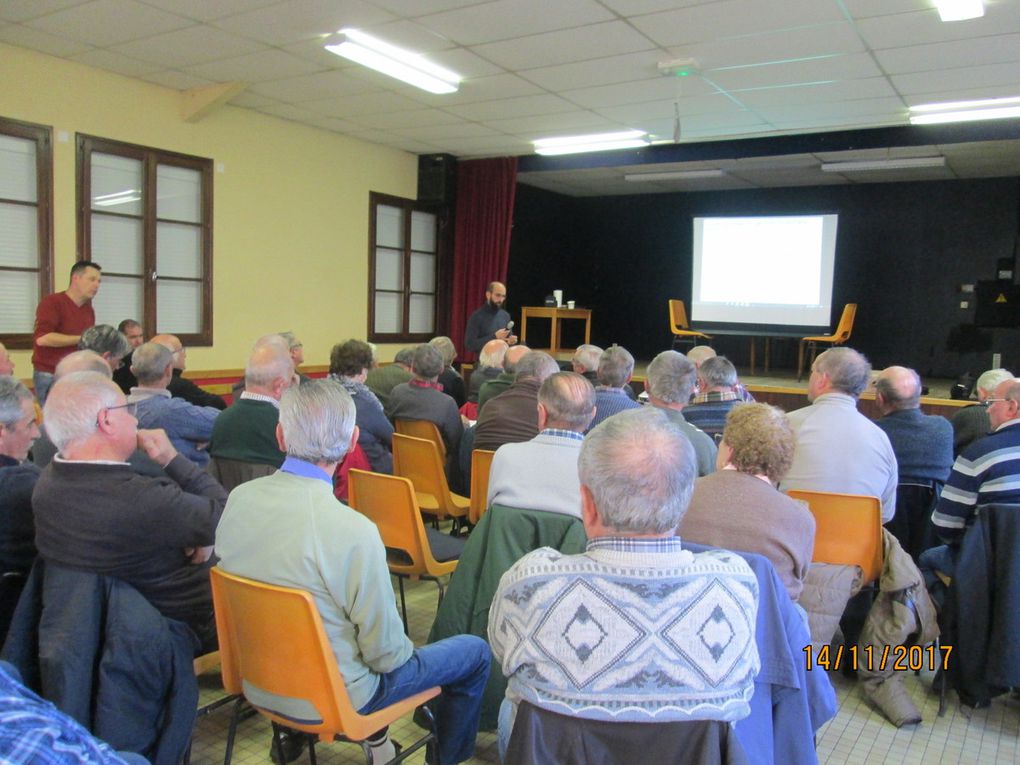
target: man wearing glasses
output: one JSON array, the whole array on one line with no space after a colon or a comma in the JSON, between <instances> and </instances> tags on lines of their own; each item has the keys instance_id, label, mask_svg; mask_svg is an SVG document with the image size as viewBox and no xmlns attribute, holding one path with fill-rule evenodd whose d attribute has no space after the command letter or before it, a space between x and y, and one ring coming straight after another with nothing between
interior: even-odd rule
<instances>
[{"instance_id":1,"label":"man wearing glasses","mask_svg":"<svg viewBox=\"0 0 1020 765\"><path fill-rule=\"evenodd\" d=\"M165 616L187 623L201 639L204 651L215 649L216 642L208 568L215 530L226 501L226 492L214 479L176 451L163 430L138 430L134 406L110 379L96 372L75 372L59 379L51 389L43 412L47 431L59 452L37 482L33 498L37 547L41 557L64 566L116 577L133 586ZM134 473L127 461L137 447L165 470L168 478L152 478Z\"/></svg>"}]
</instances>

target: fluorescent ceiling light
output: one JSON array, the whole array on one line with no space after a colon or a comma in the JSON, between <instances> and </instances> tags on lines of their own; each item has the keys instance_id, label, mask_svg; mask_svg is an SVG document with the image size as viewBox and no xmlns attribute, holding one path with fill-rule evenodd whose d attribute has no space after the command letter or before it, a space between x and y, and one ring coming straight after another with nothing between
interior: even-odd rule
<instances>
[{"instance_id":1,"label":"fluorescent ceiling light","mask_svg":"<svg viewBox=\"0 0 1020 765\"><path fill-rule=\"evenodd\" d=\"M688 180L723 177L727 174L722 169L707 169L703 170L695 170L630 174L624 175L624 180L631 182L644 182L678 180Z\"/></svg>"},{"instance_id":2,"label":"fluorescent ceiling light","mask_svg":"<svg viewBox=\"0 0 1020 765\"><path fill-rule=\"evenodd\" d=\"M958 110L983 107L998 107L1013 104L1020 104L1020 97L1009 97L1007 98L996 98L962 101L923 104L909 107L909 110L913 112L931 112L953 110Z\"/></svg>"},{"instance_id":3,"label":"fluorescent ceiling light","mask_svg":"<svg viewBox=\"0 0 1020 765\"><path fill-rule=\"evenodd\" d=\"M923 168L928 167L941 167L945 165L946 160L944 156L937 156L933 157L901 158L824 163L820 166L822 171L841 173Z\"/></svg>"},{"instance_id":4,"label":"fluorescent ceiling light","mask_svg":"<svg viewBox=\"0 0 1020 765\"><path fill-rule=\"evenodd\" d=\"M431 63L421 56L389 44L355 29L344 28L324 48L335 54L432 93L445 94L456 92L461 79L460 75Z\"/></svg>"},{"instance_id":5,"label":"fluorescent ceiling light","mask_svg":"<svg viewBox=\"0 0 1020 765\"><path fill-rule=\"evenodd\" d=\"M94 205L100 207L109 207L129 203L136 202L141 200L141 190L129 189L109 194L97 196L93 198Z\"/></svg>"},{"instance_id":6,"label":"fluorescent ceiling light","mask_svg":"<svg viewBox=\"0 0 1020 765\"><path fill-rule=\"evenodd\" d=\"M984 15L984 10L982 0L935 0L935 4L939 13L940 17L943 22L947 22L965 20L980 17Z\"/></svg>"},{"instance_id":7,"label":"fluorescent ceiling light","mask_svg":"<svg viewBox=\"0 0 1020 765\"><path fill-rule=\"evenodd\" d=\"M643 131L631 130L610 133L542 139L533 141L536 154L547 156L642 147L650 143Z\"/></svg>"},{"instance_id":8,"label":"fluorescent ceiling light","mask_svg":"<svg viewBox=\"0 0 1020 765\"><path fill-rule=\"evenodd\" d=\"M1014 118L1020 117L1020 106L985 109L974 109L915 115L910 117L911 124L917 125L936 124Z\"/></svg>"}]
</instances>

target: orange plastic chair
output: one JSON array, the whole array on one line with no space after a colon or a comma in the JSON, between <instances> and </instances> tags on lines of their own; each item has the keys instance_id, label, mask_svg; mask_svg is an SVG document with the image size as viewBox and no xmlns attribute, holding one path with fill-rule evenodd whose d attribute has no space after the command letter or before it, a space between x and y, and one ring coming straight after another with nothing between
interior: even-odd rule
<instances>
[{"instance_id":1,"label":"orange plastic chair","mask_svg":"<svg viewBox=\"0 0 1020 765\"><path fill-rule=\"evenodd\" d=\"M363 716L353 708L312 596L306 591L272 585L232 575L217 567L211 571L212 590L220 648L224 686L230 693L244 693L249 703L274 724L274 746L278 746L278 725L309 733L312 763L315 741L347 740L361 743L368 765L373 760L366 739L439 694L439 687L433 687L376 712ZM427 734L403 750L405 754L427 746L435 748L434 723ZM229 765L242 698L238 703L229 730L225 764Z\"/></svg>"},{"instance_id":2,"label":"orange plastic chair","mask_svg":"<svg viewBox=\"0 0 1020 765\"><path fill-rule=\"evenodd\" d=\"M442 521L451 516L454 520L454 532L458 532L469 511L470 502L468 498L450 491L441 454L433 441L395 433L392 440L394 475L410 479L413 484L420 509Z\"/></svg>"},{"instance_id":3,"label":"orange plastic chair","mask_svg":"<svg viewBox=\"0 0 1020 765\"><path fill-rule=\"evenodd\" d=\"M685 342L689 342L693 345L697 344L698 339L710 340L713 336L690 329L684 302L681 300L669 299L670 327L673 338L673 348Z\"/></svg>"},{"instance_id":4,"label":"orange plastic chair","mask_svg":"<svg viewBox=\"0 0 1020 765\"><path fill-rule=\"evenodd\" d=\"M387 552L387 560L390 572L397 577L405 632L408 628L404 579L428 579L436 581L439 590L439 603L443 602L444 586L439 577L453 573L457 566L457 559L439 562L434 557L411 481L406 478L353 469L350 472L350 506L367 517L375 523Z\"/></svg>"},{"instance_id":5,"label":"orange plastic chair","mask_svg":"<svg viewBox=\"0 0 1020 765\"><path fill-rule=\"evenodd\" d=\"M817 354L817 343L824 343L834 346L841 345L847 342L851 335L857 309L857 304L851 303L845 305L835 332L831 335L823 336L805 337L800 340L798 359L798 381L802 380L804 367L805 349L810 349L810 360L809 365L813 363Z\"/></svg>"},{"instance_id":6,"label":"orange plastic chair","mask_svg":"<svg viewBox=\"0 0 1020 765\"><path fill-rule=\"evenodd\" d=\"M396 419L395 424L395 431L401 434L432 441L437 445L441 459L445 463L447 456L446 447L436 423L426 420L418 420Z\"/></svg>"},{"instance_id":7,"label":"orange plastic chair","mask_svg":"<svg viewBox=\"0 0 1020 765\"><path fill-rule=\"evenodd\" d=\"M791 497L806 502L816 522L816 534L812 561L817 562L858 566L863 573L862 587L871 584L880 577L883 566L883 541L880 499L872 496L821 492L801 490L788 490L787 494Z\"/></svg>"},{"instance_id":8,"label":"orange plastic chair","mask_svg":"<svg viewBox=\"0 0 1020 765\"><path fill-rule=\"evenodd\" d=\"M472 526L476 525L487 509L487 498L490 470L495 451L489 450L476 449L472 451L471 470L470 504L468 518L469 522Z\"/></svg>"}]
</instances>

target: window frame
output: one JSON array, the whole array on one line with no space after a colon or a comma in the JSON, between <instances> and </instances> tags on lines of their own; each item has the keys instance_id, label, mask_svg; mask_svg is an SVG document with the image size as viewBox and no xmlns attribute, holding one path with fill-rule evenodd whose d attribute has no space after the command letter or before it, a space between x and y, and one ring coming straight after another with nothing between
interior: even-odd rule
<instances>
[{"instance_id":1,"label":"window frame","mask_svg":"<svg viewBox=\"0 0 1020 765\"><path fill-rule=\"evenodd\" d=\"M36 145L36 203L32 204L17 200L1 200L5 203L37 207L37 243L39 259L38 269L9 266L0 266L0 274L6 271L28 272L37 271L38 294L36 304L53 291L53 229L54 225L53 198L53 172L52 127L0 117L0 134L34 141ZM24 333L0 333L0 340L8 350L24 350L33 348L34 329Z\"/></svg>"},{"instance_id":2,"label":"window frame","mask_svg":"<svg viewBox=\"0 0 1020 765\"><path fill-rule=\"evenodd\" d=\"M157 280L194 282L196 280L179 277L159 276L156 270L157 258L156 248L157 224L161 222L179 224L183 221L159 219L157 215L157 166L162 165L186 168L200 172L202 181L202 220L200 224L187 223L201 228L202 266L201 330L196 333L176 333L184 346L213 346L213 159L205 158L78 133L76 137L77 160L76 165L77 260L91 260L92 223L91 190L91 154L95 152L142 161L143 195L143 209L141 217L143 228L142 276L143 302L143 316L135 318L140 321L147 337L159 332L157 310ZM137 278L135 274L123 274L104 269L103 275ZM140 216L104 211L103 215L118 216L137 220Z\"/></svg>"}]
</instances>

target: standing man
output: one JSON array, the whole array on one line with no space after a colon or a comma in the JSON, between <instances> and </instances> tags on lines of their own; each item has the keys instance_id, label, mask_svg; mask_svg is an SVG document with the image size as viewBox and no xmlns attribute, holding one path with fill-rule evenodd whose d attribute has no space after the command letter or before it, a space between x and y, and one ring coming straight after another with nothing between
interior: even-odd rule
<instances>
[{"instance_id":1,"label":"standing man","mask_svg":"<svg viewBox=\"0 0 1020 765\"><path fill-rule=\"evenodd\" d=\"M132 350L124 357L122 365L113 373L113 380L125 394L129 394L132 387L136 386L138 382L131 370L133 350L144 343L144 333L141 324L133 319L123 319L117 328L124 336Z\"/></svg>"},{"instance_id":2,"label":"standing man","mask_svg":"<svg viewBox=\"0 0 1020 765\"><path fill-rule=\"evenodd\" d=\"M101 267L94 262L82 260L75 263L70 270L70 282L67 290L49 295L39 302L37 307L33 340L33 387L40 405L44 404L56 365L62 358L76 349L82 333L96 323L92 302L99 289L101 280Z\"/></svg>"},{"instance_id":3,"label":"standing man","mask_svg":"<svg viewBox=\"0 0 1020 765\"><path fill-rule=\"evenodd\" d=\"M486 343L494 339L504 340L509 345L515 345L517 338L508 326L510 322L510 315L503 307L506 297L506 286L499 282L494 281L489 283L485 293L486 303L472 314L468 320L465 333L465 348L472 353L479 354Z\"/></svg>"}]
</instances>

